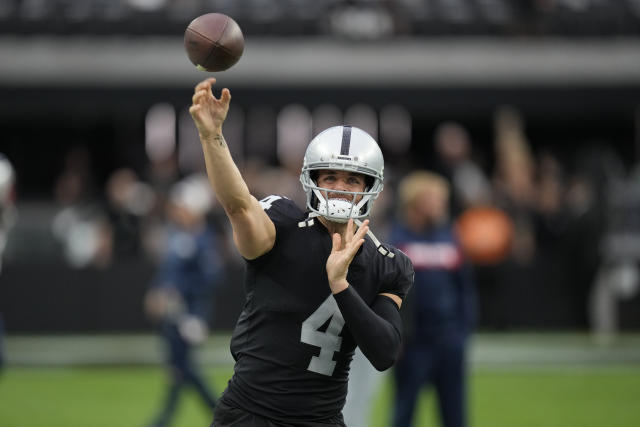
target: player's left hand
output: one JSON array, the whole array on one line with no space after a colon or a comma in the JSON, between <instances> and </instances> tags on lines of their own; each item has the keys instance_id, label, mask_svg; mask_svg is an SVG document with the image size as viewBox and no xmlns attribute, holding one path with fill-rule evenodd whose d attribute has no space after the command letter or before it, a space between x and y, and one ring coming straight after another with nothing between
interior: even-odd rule
<instances>
[{"instance_id":1,"label":"player's left hand","mask_svg":"<svg viewBox=\"0 0 640 427\"><path fill-rule=\"evenodd\" d=\"M353 219L349 219L343 238L339 233L332 234L332 250L327 260L326 269L331 290L334 294L342 291L348 287L347 276L349 266L357 252L364 242L364 237L369 229L369 220L365 220L360 228L355 231L355 227Z\"/></svg>"}]
</instances>

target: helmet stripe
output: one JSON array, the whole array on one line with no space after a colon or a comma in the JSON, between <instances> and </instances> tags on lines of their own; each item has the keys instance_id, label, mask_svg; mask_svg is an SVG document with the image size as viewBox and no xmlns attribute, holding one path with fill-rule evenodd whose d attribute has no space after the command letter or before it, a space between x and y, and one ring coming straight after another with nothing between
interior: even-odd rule
<instances>
[{"instance_id":1,"label":"helmet stripe","mask_svg":"<svg viewBox=\"0 0 640 427\"><path fill-rule=\"evenodd\" d=\"M343 126L342 142L341 146L341 150L340 154L343 155L349 155L350 146L351 134L351 126Z\"/></svg>"}]
</instances>

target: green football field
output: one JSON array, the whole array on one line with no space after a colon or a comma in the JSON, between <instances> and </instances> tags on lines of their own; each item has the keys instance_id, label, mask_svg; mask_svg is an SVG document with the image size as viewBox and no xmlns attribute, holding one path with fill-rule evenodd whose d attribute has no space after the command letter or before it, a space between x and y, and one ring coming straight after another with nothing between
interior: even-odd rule
<instances>
[{"instance_id":1,"label":"green football field","mask_svg":"<svg viewBox=\"0 0 640 427\"><path fill-rule=\"evenodd\" d=\"M597 427L631 427L640 425L640 369L608 367L588 370L568 370L556 369L541 371L475 371L471 378L471 425L478 427L510 426L515 427L566 426ZM90 426L94 427L143 426L147 424L161 398L165 379L161 370L153 367L118 367L86 368L18 368L7 370L0 380L0 426L13 427L41 426L56 427ZM184 395L174 423L175 427L209 426L210 415L192 392ZM370 425L382 427L388 425L392 386L386 379L375 402ZM420 405L418 426L435 426L433 399L425 394ZM219 390L223 388L232 370L207 368L208 376Z\"/></svg>"},{"instance_id":2,"label":"green football field","mask_svg":"<svg viewBox=\"0 0 640 427\"><path fill-rule=\"evenodd\" d=\"M540 339L520 338L513 346L509 337L484 337L474 351L470 382L470 426L475 427L640 427L640 368L637 341L602 351L583 340L563 337L544 339L547 347L540 346ZM90 353L83 355L88 364L53 362L53 354L64 354L71 358L84 351L77 341L75 347L66 347L66 352L34 342L15 340L9 342L9 364L0 376L0 427L46 426L51 427L108 427L146 426L161 402L166 379L163 371L157 363L126 365L121 361L135 359L131 353L113 363L96 365ZM193 392L184 393L173 426L178 427L209 426L211 414L201 404ZM393 387L388 375L376 395L369 424L373 427L388 426ZM206 364L205 371L209 380L221 392L231 374L231 365L225 359ZM426 392L421 399L416 426L437 426L434 400ZM28 353L47 363L39 364L28 358ZM215 358L215 353L207 353L205 348L205 359ZM38 358L34 350L46 349ZM123 348L132 349L131 342L126 342ZM219 354L224 355L228 351L222 347ZM71 345L62 339L62 346ZM220 345L214 341L216 352ZM25 363L14 363L21 358Z\"/></svg>"}]
</instances>

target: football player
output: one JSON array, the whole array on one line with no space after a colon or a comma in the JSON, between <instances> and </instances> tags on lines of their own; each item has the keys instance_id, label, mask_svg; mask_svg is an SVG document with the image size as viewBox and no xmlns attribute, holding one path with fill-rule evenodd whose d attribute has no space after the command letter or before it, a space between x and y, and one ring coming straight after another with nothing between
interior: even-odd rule
<instances>
[{"instance_id":1,"label":"football player","mask_svg":"<svg viewBox=\"0 0 640 427\"><path fill-rule=\"evenodd\" d=\"M214 78L203 81L196 86L190 111L199 132L210 182L232 225L235 245L246 261L246 301L232 336L231 351L235 361L234 373L214 412L213 427L242 426L345 426L341 412L346 398L349 364L357 345L377 370L385 370L395 363L401 343L400 306L413 281L413 268L409 259L395 248L381 244L370 231L368 217L375 199L383 189L383 156L375 140L364 131L350 126L332 127L317 135L307 147L300 179L306 195L306 211L285 197L274 194L259 201L253 197L231 156L222 132L231 97L229 90L223 89L219 98L212 96Z\"/></svg>"},{"instance_id":2,"label":"football player","mask_svg":"<svg viewBox=\"0 0 640 427\"><path fill-rule=\"evenodd\" d=\"M2 268L2 257L7 241L9 232L15 222L16 217L15 198L15 171L13 166L7 157L0 153L0 272ZM2 370L4 363L4 350L3 346L4 336L4 325L2 316L0 312L0 370Z\"/></svg>"}]
</instances>

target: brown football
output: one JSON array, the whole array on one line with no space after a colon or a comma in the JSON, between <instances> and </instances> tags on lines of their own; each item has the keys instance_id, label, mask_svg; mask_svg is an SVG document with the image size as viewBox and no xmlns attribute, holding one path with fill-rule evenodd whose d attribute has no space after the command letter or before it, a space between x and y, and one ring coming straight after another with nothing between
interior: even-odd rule
<instances>
[{"instance_id":1,"label":"brown football","mask_svg":"<svg viewBox=\"0 0 640 427\"><path fill-rule=\"evenodd\" d=\"M244 39L241 29L233 19L226 15L218 13L208 13L195 18L187 27L184 37L184 46L190 60L199 70L213 72L224 71L238 62L244 50Z\"/></svg>"}]
</instances>

